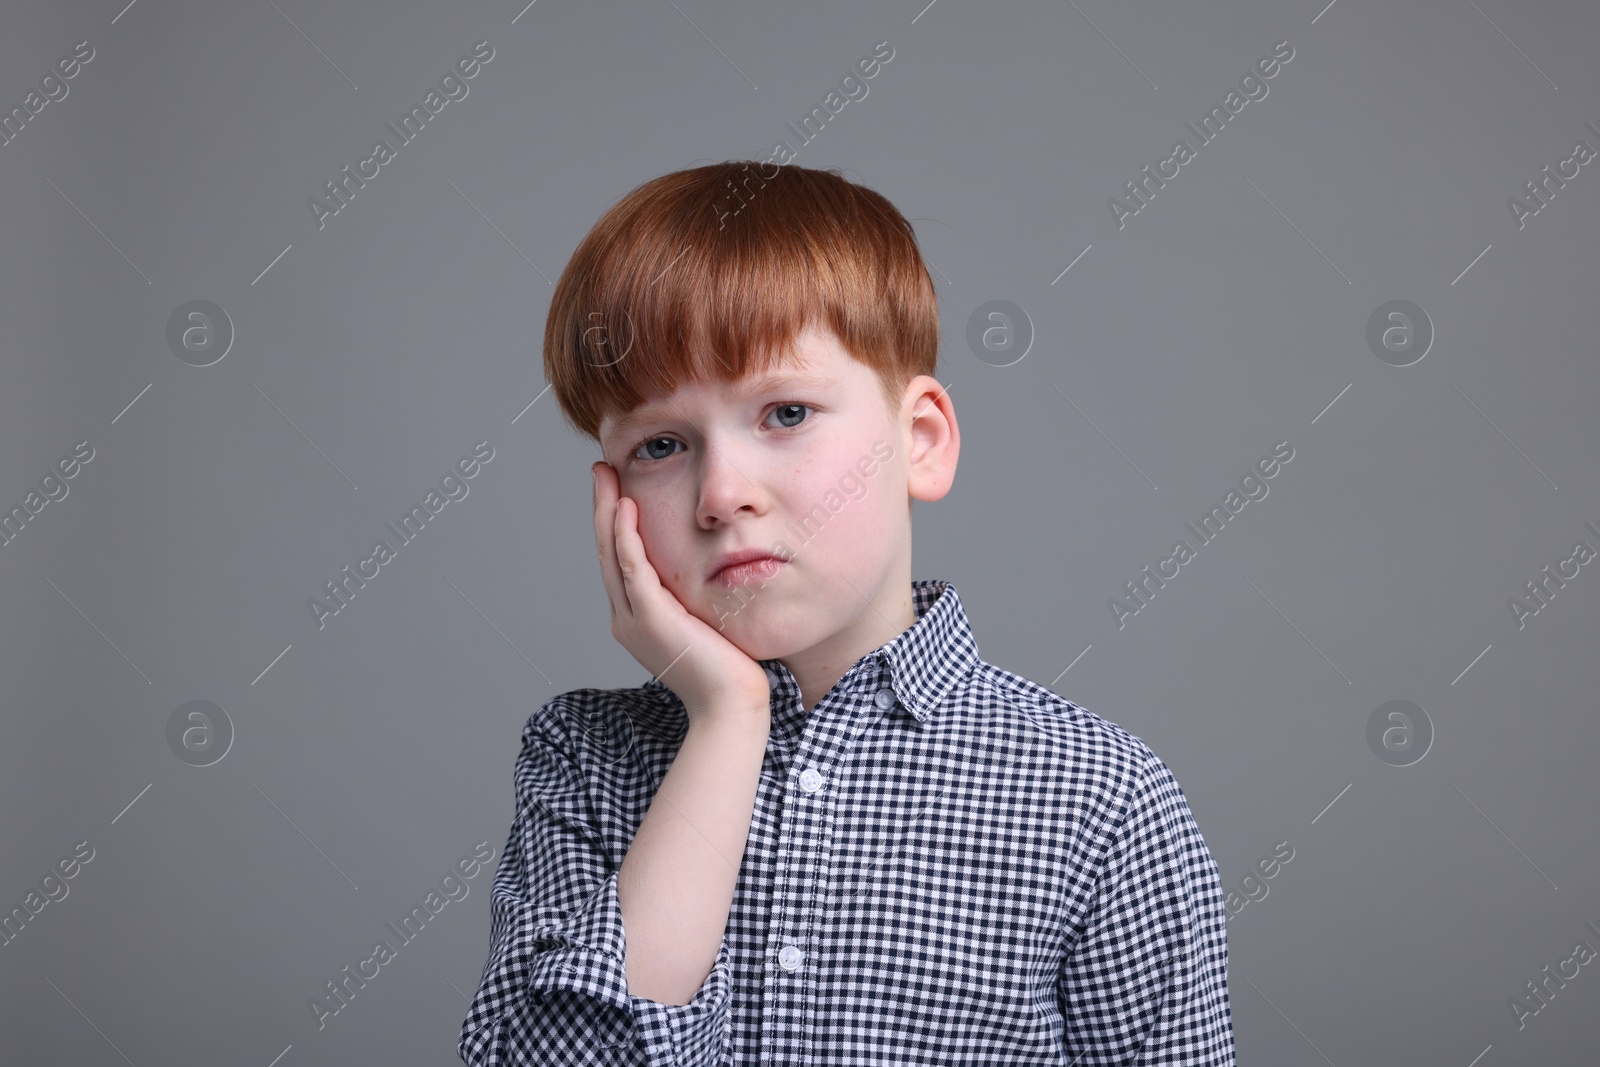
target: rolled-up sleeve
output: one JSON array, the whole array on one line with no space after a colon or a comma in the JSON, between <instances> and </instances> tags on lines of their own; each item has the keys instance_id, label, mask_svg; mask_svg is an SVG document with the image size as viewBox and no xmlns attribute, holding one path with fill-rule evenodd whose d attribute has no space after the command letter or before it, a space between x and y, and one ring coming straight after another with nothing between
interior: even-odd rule
<instances>
[{"instance_id":1,"label":"rolled-up sleeve","mask_svg":"<svg viewBox=\"0 0 1600 1067\"><path fill-rule=\"evenodd\" d=\"M1228 952L1221 882L1214 860L1201 835L1181 789L1168 767L1146 748L1147 755L1104 857L1082 934L1063 964L1058 991L1066 1048L1075 1065L1188 1065L1192 1067L1232 1067L1236 1063L1227 980Z\"/></svg>"},{"instance_id":2,"label":"rolled-up sleeve","mask_svg":"<svg viewBox=\"0 0 1600 1067\"><path fill-rule=\"evenodd\" d=\"M589 787L557 697L528 720L515 770L517 813L491 889L491 945L479 988L460 1033L458 1054L470 1066L605 1064L717 1066L725 1054L731 984L728 942L725 936L712 969L688 1005L672 1005L629 995L626 981L624 932L614 870L594 820Z\"/></svg>"}]
</instances>

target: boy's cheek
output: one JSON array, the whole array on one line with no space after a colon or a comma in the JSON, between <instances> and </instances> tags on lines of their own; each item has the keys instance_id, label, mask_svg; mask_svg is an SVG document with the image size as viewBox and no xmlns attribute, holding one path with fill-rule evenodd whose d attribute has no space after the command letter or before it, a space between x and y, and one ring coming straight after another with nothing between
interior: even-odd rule
<instances>
[{"instance_id":1,"label":"boy's cheek","mask_svg":"<svg viewBox=\"0 0 1600 1067\"><path fill-rule=\"evenodd\" d=\"M663 516L661 508L653 508L647 503L639 502L638 531L644 547L646 557L664 585L680 598L685 578L693 578L689 571L688 561L681 559L674 538L668 531L667 527L671 520Z\"/></svg>"}]
</instances>

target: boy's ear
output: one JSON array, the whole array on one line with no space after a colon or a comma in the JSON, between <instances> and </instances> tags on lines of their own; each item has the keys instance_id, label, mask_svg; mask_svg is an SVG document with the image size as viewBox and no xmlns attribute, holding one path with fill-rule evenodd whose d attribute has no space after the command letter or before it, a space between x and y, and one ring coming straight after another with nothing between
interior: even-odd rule
<instances>
[{"instance_id":1,"label":"boy's ear","mask_svg":"<svg viewBox=\"0 0 1600 1067\"><path fill-rule=\"evenodd\" d=\"M908 456L908 492L913 499L932 502L941 499L950 489L958 462L960 443L959 430L953 404L945 387L931 376L919 375L907 385L901 408L901 437Z\"/></svg>"}]
</instances>

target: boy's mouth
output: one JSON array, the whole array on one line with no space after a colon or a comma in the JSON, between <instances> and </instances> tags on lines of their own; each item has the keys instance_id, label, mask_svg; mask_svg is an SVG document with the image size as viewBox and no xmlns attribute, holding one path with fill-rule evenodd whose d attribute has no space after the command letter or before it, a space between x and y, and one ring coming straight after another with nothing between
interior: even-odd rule
<instances>
[{"instance_id":1,"label":"boy's mouth","mask_svg":"<svg viewBox=\"0 0 1600 1067\"><path fill-rule=\"evenodd\" d=\"M734 588L752 579L767 579L773 577L787 562L766 551L748 549L726 554L717 560L707 580L716 582L728 588Z\"/></svg>"}]
</instances>

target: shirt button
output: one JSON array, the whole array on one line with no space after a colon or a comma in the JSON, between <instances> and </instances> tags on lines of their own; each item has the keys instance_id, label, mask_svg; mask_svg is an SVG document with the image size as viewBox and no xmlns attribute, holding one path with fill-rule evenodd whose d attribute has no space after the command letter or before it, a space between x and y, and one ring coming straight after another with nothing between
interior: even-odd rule
<instances>
[{"instance_id":1,"label":"shirt button","mask_svg":"<svg viewBox=\"0 0 1600 1067\"><path fill-rule=\"evenodd\" d=\"M824 782L823 776L813 767L806 767L799 776L799 784L802 790L809 794L817 792L822 786Z\"/></svg>"},{"instance_id":2,"label":"shirt button","mask_svg":"<svg viewBox=\"0 0 1600 1067\"><path fill-rule=\"evenodd\" d=\"M797 946L789 945L780 950L779 957L780 964L784 969L792 972L800 968L804 959L804 954Z\"/></svg>"},{"instance_id":3,"label":"shirt button","mask_svg":"<svg viewBox=\"0 0 1600 1067\"><path fill-rule=\"evenodd\" d=\"M874 697L874 702L879 708L887 709L893 706L898 700L892 687L886 687L877 691Z\"/></svg>"}]
</instances>

